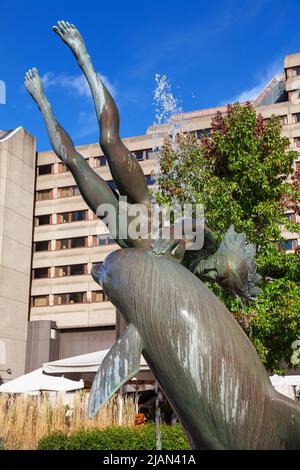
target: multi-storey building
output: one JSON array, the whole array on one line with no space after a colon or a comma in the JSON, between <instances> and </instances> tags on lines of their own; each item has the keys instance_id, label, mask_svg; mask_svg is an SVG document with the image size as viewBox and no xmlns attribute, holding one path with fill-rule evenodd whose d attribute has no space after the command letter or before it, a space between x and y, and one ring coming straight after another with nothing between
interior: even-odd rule
<instances>
[{"instance_id":1,"label":"multi-storey building","mask_svg":"<svg viewBox=\"0 0 300 470\"><path fill-rule=\"evenodd\" d=\"M32 269L29 317L27 341L27 362L26 367L28 371L40 366L42 362L86 353L110 347L116 337L116 311L90 275L93 264L101 262L109 252L118 248L110 238L106 228L89 209L80 195L72 175L58 159L53 151L38 152L36 162L35 201L33 219L33 235L32 260L27 260L27 273ZM286 56L284 66L284 74L271 80L253 103L257 110L267 119L273 114L280 116L283 126L282 134L290 139L290 146L294 149L300 148L300 53ZM125 143L139 161L147 178L148 184L152 184L151 174L154 168L153 147L162 144L165 128L161 126L159 140L157 136L157 129L150 127L145 135L124 139ZM183 114L180 118L182 131L194 133L197 138L210 133L211 120L217 111L226 113L226 107L215 107ZM85 157L91 167L113 186L109 168L98 144L91 144L78 147L79 152ZM300 234L284 232L287 250L295 250L300 242ZM14 368L13 358L6 363L6 367ZM5 313L4 318L13 314L10 306ZM295 162L295 167L300 168L300 156ZM294 221L295 215L288 212L287 217ZM0 333L2 329L3 317L0 317ZM0 284L0 297L3 288Z\"/></svg>"}]
</instances>

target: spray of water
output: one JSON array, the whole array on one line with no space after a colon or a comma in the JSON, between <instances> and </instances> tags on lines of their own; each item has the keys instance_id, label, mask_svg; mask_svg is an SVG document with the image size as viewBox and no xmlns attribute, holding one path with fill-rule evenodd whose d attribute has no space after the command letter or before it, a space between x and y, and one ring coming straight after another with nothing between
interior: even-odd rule
<instances>
[{"instance_id":1,"label":"spray of water","mask_svg":"<svg viewBox=\"0 0 300 470\"><path fill-rule=\"evenodd\" d=\"M183 118L182 115L183 111L181 101L173 95L170 81L166 75L155 74L154 104L153 102L155 118L153 125L153 143L152 148L155 155L153 178L154 179L153 194L155 194L159 189L159 184L158 182L161 172L160 166L159 143L162 137L171 136L172 147L176 148L176 136L181 130ZM156 203L155 196L153 202Z\"/></svg>"},{"instance_id":2,"label":"spray of water","mask_svg":"<svg viewBox=\"0 0 300 470\"><path fill-rule=\"evenodd\" d=\"M171 85L170 81L166 75L162 75L156 74L155 79L156 85L154 91L155 120L154 125L155 127L160 126L167 124L166 128L166 132L170 135L174 144L176 144L176 136L180 130L181 124L182 106L179 99L174 96ZM174 120L175 115L178 119Z\"/></svg>"}]
</instances>

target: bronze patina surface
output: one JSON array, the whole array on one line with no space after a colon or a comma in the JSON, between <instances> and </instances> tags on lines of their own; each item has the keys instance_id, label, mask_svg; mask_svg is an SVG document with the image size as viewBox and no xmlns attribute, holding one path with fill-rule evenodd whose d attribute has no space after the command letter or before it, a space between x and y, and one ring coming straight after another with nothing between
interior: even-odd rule
<instances>
[{"instance_id":1,"label":"bronze patina surface","mask_svg":"<svg viewBox=\"0 0 300 470\"><path fill-rule=\"evenodd\" d=\"M184 267L170 259L142 249L123 249L109 254L102 267L93 269L93 277L103 288L111 301L122 313L128 325L128 329L104 361L94 381L89 407L89 412L92 417L115 389L115 383L123 383L138 372L141 352L142 353L189 435L194 449L296 449L300 447L300 407L297 403L276 392L252 344L226 307L203 283Z\"/></svg>"}]
</instances>

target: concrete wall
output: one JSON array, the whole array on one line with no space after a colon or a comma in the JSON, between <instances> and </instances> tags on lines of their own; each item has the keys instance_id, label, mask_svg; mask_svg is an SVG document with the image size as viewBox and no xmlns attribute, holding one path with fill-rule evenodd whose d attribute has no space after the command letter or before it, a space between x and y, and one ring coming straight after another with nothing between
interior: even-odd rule
<instances>
[{"instance_id":1,"label":"concrete wall","mask_svg":"<svg viewBox=\"0 0 300 470\"><path fill-rule=\"evenodd\" d=\"M43 363L57 360L59 357L59 333L54 322L44 320L42 321L34 321L28 322L27 337L26 364L25 372L27 373L41 367Z\"/></svg>"},{"instance_id":2,"label":"concrete wall","mask_svg":"<svg viewBox=\"0 0 300 470\"><path fill-rule=\"evenodd\" d=\"M0 363L0 369L12 369L12 376L0 371L0 380L4 382L22 375L25 370L25 362L26 340L29 303L32 245L33 208L35 184L35 138L23 129L19 128L0 141L0 342L1 346Z\"/></svg>"}]
</instances>

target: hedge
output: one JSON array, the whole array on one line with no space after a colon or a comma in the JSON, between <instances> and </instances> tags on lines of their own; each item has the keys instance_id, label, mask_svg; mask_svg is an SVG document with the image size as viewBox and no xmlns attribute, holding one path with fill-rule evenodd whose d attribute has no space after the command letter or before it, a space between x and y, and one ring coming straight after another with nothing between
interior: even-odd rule
<instances>
[{"instance_id":1,"label":"hedge","mask_svg":"<svg viewBox=\"0 0 300 470\"><path fill-rule=\"evenodd\" d=\"M73 434L69 435L60 432L56 432L44 437L39 441L37 449L40 450L156 450L156 433L154 424L148 424L143 426L130 428L120 427L112 427L103 429L87 430L82 430ZM178 424L170 426L166 425L161 425L161 438L163 450L186 450L191 449L182 427Z\"/></svg>"},{"instance_id":2,"label":"hedge","mask_svg":"<svg viewBox=\"0 0 300 470\"><path fill-rule=\"evenodd\" d=\"M0 436L0 450L5 450L5 443L4 438L3 440Z\"/></svg>"}]
</instances>

